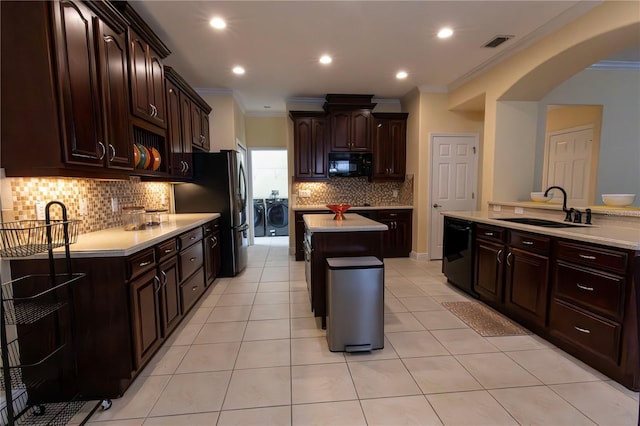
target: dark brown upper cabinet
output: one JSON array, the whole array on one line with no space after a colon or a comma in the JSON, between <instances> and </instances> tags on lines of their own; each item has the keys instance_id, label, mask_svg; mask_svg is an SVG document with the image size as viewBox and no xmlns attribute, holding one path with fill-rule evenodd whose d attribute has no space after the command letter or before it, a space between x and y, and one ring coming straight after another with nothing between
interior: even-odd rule
<instances>
[{"instance_id":1,"label":"dark brown upper cabinet","mask_svg":"<svg viewBox=\"0 0 640 426\"><path fill-rule=\"evenodd\" d=\"M373 95L357 95L329 94L325 97L326 102L322 108L329 113L330 127L330 151L333 152L371 152L371 110L377 105L371 102Z\"/></svg>"},{"instance_id":2,"label":"dark brown upper cabinet","mask_svg":"<svg viewBox=\"0 0 640 426\"><path fill-rule=\"evenodd\" d=\"M330 114L331 130L331 152L345 152L350 151L363 152L367 152L371 151L371 132L370 128L371 114L370 110L363 109L352 111L335 111Z\"/></svg>"},{"instance_id":3,"label":"dark brown upper cabinet","mask_svg":"<svg viewBox=\"0 0 640 426\"><path fill-rule=\"evenodd\" d=\"M293 121L294 131L294 179L297 181L326 181L328 178L328 168L327 164L328 158L328 119L326 113L322 112L290 111L290 117Z\"/></svg>"},{"instance_id":4,"label":"dark brown upper cabinet","mask_svg":"<svg viewBox=\"0 0 640 426\"><path fill-rule=\"evenodd\" d=\"M130 27L129 32L129 56L131 75L130 83L131 89L132 114L162 128L166 128L166 115L164 93L164 76L163 65L160 57L148 43Z\"/></svg>"},{"instance_id":5,"label":"dark brown upper cabinet","mask_svg":"<svg viewBox=\"0 0 640 426\"><path fill-rule=\"evenodd\" d=\"M126 142L129 138L128 115L128 75L126 63L125 21L107 2L82 2L65 0L52 2L1 2L2 62L11 66L2 66L2 164L8 176L61 176L124 177L122 170L132 170L132 150Z\"/></svg>"},{"instance_id":6,"label":"dark brown upper cabinet","mask_svg":"<svg viewBox=\"0 0 640 426\"><path fill-rule=\"evenodd\" d=\"M170 174L174 177L188 178L192 176L192 153L193 147L207 151L209 150L209 115L211 108L179 74L173 68L166 66L165 70L168 119L168 143L170 150L170 163L169 168Z\"/></svg>"},{"instance_id":7,"label":"dark brown upper cabinet","mask_svg":"<svg viewBox=\"0 0 640 426\"><path fill-rule=\"evenodd\" d=\"M373 135L372 140L373 162L373 174L372 179L376 181L404 181L406 172L406 126L408 113L373 113Z\"/></svg>"}]
</instances>

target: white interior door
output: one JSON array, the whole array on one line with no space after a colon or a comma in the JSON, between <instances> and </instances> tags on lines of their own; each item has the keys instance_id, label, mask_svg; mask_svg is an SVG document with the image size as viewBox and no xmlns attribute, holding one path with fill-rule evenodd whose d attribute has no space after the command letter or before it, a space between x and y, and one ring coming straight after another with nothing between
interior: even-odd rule
<instances>
[{"instance_id":1,"label":"white interior door","mask_svg":"<svg viewBox=\"0 0 640 426\"><path fill-rule=\"evenodd\" d=\"M443 229L443 217L440 213L444 211L466 211L475 210L476 204L477 180L478 146L478 134L431 134L431 181L430 202L431 208L429 234L429 257L433 260L442 258Z\"/></svg>"},{"instance_id":2,"label":"white interior door","mask_svg":"<svg viewBox=\"0 0 640 426\"><path fill-rule=\"evenodd\" d=\"M589 195L596 192L591 179L593 140L593 127L578 129L568 129L567 131L550 133L548 139L548 158L546 187L554 185L563 187L567 193L567 204L575 206L586 206L590 204ZM559 191L554 191L554 201L561 202L562 197Z\"/></svg>"}]
</instances>

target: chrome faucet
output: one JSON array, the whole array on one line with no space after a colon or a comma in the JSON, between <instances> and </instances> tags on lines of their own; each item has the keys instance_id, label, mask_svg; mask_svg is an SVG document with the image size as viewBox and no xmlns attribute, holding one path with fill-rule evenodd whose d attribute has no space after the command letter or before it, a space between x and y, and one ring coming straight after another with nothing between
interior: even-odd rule
<instances>
[{"instance_id":1,"label":"chrome faucet","mask_svg":"<svg viewBox=\"0 0 640 426\"><path fill-rule=\"evenodd\" d=\"M553 189L558 189L562 192L563 196L563 205L562 209L566 214L564 221L568 222L572 222L572 218L571 217L572 213L574 210L573 208L569 209L567 207L567 194L565 190L561 187L559 186L552 186L548 188L547 188L544 194L545 197L548 196L549 191Z\"/></svg>"}]
</instances>

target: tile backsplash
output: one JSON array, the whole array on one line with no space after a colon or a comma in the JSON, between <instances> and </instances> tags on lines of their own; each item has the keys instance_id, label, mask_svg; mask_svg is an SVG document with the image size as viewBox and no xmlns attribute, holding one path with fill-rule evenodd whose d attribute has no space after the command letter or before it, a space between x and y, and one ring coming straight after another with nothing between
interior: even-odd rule
<instances>
[{"instance_id":1,"label":"tile backsplash","mask_svg":"<svg viewBox=\"0 0 640 426\"><path fill-rule=\"evenodd\" d=\"M328 203L347 203L353 205L362 205L367 203L373 206L378 205L413 205L413 175L407 175L404 182L368 182L367 178L363 177L339 178L331 178L326 182L294 182L292 186L292 193L295 199L295 205L301 206L310 205L320 205ZM310 190L310 197L298 197L299 189ZM398 197L393 197L394 191L397 191Z\"/></svg>"},{"instance_id":2,"label":"tile backsplash","mask_svg":"<svg viewBox=\"0 0 640 426\"><path fill-rule=\"evenodd\" d=\"M5 178L6 182L2 185L2 216L4 221L31 220L36 219L35 203L39 201L46 202L56 200L62 202L67 207L68 218L81 219L79 233L85 233L123 225L122 206L143 206L148 209L170 208L171 187L169 183L111 180L52 178ZM53 206L51 210L52 218L60 218L60 208ZM86 214L80 214L81 199L86 205ZM117 201L117 213L112 212L112 198Z\"/></svg>"}]
</instances>

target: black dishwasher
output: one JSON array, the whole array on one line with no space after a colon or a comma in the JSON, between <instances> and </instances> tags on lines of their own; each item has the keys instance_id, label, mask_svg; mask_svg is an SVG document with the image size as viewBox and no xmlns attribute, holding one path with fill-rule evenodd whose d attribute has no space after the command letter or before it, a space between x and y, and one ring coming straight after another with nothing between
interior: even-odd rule
<instances>
[{"instance_id":1,"label":"black dishwasher","mask_svg":"<svg viewBox=\"0 0 640 426\"><path fill-rule=\"evenodd\" d=\"M474 272L474 252L473 245L475 226L473 222L444 216L443 249L442 271L449 282L464 291L478 298L477 293L473 290Z\"/></svg>"}]
</instances>

